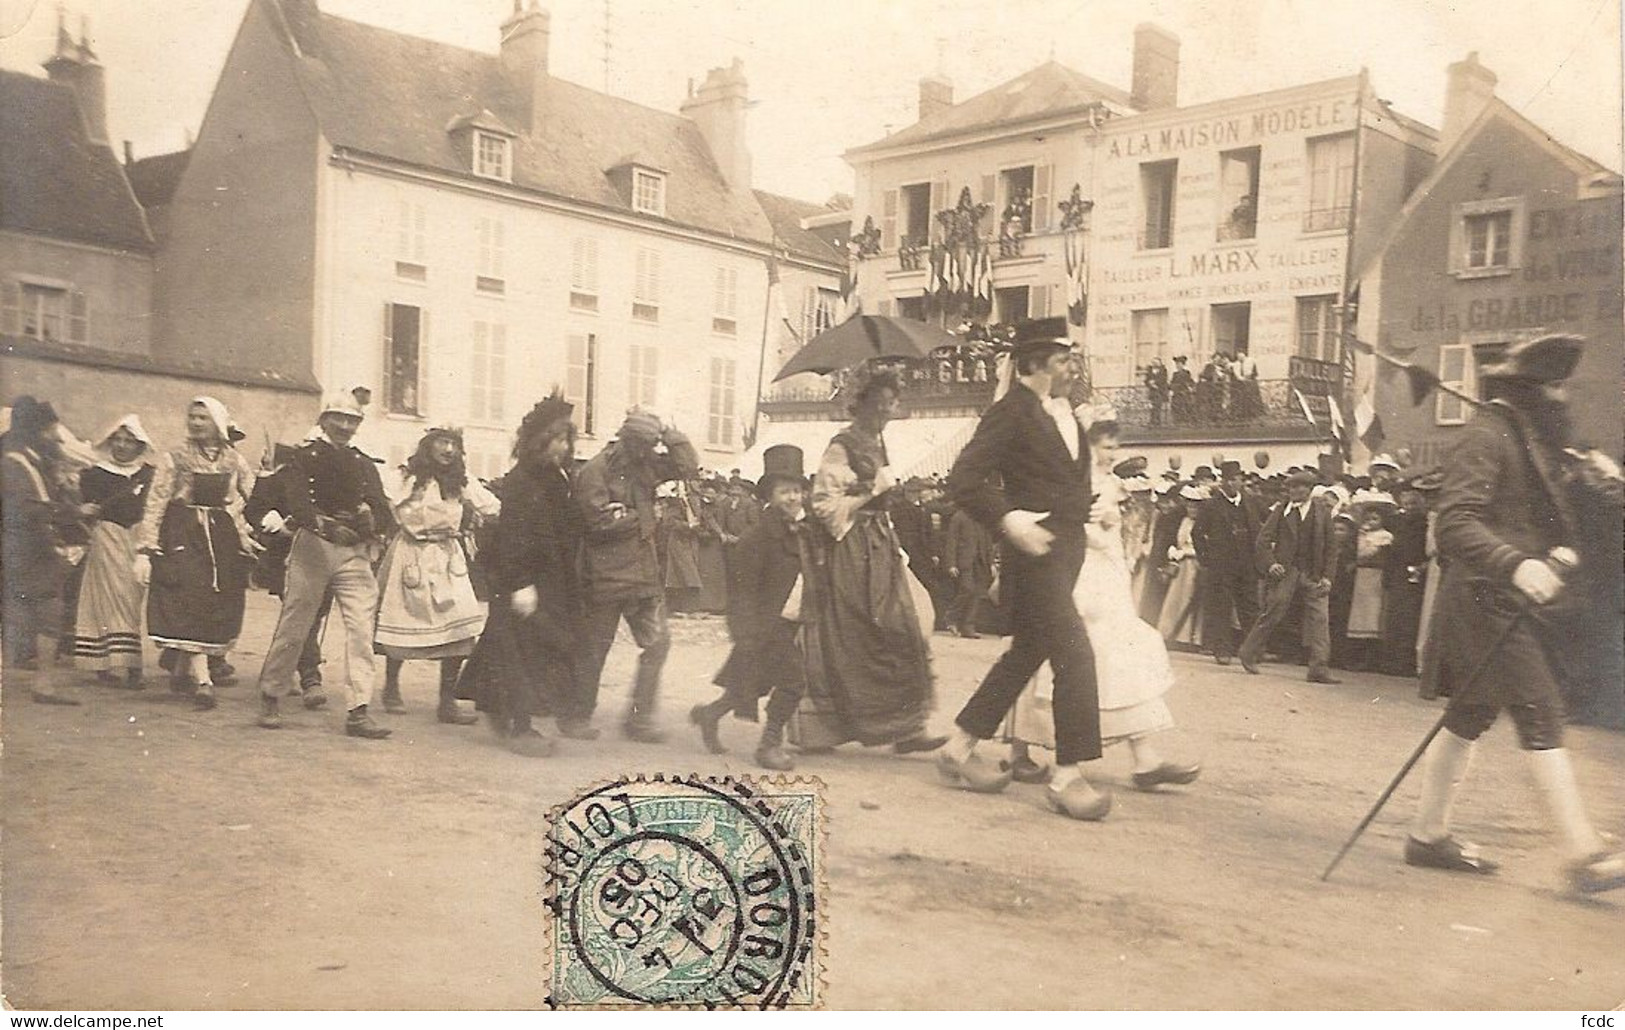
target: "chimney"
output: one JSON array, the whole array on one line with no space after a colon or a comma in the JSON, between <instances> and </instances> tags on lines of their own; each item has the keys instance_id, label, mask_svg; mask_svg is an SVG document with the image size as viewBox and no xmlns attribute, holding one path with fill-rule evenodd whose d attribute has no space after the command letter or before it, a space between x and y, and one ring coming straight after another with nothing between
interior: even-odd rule
<instances>
[{"instance_id":1,"label":"chimney","mask_svg":"<svg viewBox=\"0 0 1625 1030\"><path fill-rule=\"evenodd\" d=\"M918 119L923 122L932 116L951 107L953 103L953 83L946 76L939 73L919 79L919 92Z\"/></svg>"},{"instance_id":2,"label":"chimney","mask_svg":"<svg viewBox=\"0 0 1625 1030\"><path fill-rule=\"evenodd\" d=\"M531 128L535 127L542 104L542 97L549 77L550 11L538 8L537 0L530 0L528 8L522 7L522 0L514 0L512 13L501 27L500 60L505 78L517 96Z\"/></svg>"},{"instance_id":3,"label":"chimney","mask_svg":"<svg viewBox=\"0 0 1625 1030\"><path fill-rule=\"evenodd\" d=\"M1131 99L1132 105L1141 112L1176 107L1180 42L1176 34L1150 23L1141 23L1134 29Z\"/></svg>"},{"instance_id":4,"label":"chimney","mask_svg":"<svg viewBox=\"0 0 1625 1030\"><path fill-rule=\"evenodd\" d=\"M1472 51L1464 60L1449 65L1447 76L1447 88L1438 151L1441 155L1447 152L1494 98L1497 75L1480 63L1477 51Z\"/></svg>"},{"instance_id":5,"label":"chimney","mask_svg":"<svg viewBox=\"0 0 1625 1030\"><path fill-rule=\"evenodd\" d=\"M56 52L42 64L51 81L65 84L74 90L89 139L92 143L108 145L106 102L105 71L88 43L88 18L81 18L80 40L75 43L66 28L64 12L59 7Z\"/></svg>"},{"instance_id":6,"label":"chimney","mask_svg":"<svg viewBox=\"0 0 1625 1030\"><path fill-rule=\"evenodd\" d=\"M746 114L748 106L748 85L743 73L743 62L736 57L728 68L712 68L697 91L693 91L680 105L680 113L696 123L725 179L732 188L743 190L751 187L752 163L746 139Z\"/></svg>"}]
</instances>

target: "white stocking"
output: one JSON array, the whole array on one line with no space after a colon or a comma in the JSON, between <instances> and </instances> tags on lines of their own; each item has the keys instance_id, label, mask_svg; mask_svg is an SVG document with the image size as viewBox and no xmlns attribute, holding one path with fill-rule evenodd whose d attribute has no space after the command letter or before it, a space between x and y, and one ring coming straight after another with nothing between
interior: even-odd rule
<instances>
[{"instance_id":1,"label":"white stocking","mask_svg":"<svg viewBox=\"0 0 1625 1030\"><path fill-rule=\"evenodd\" d=\"M1527 751L1534 777L1564 838L1568 855L1574 859L1585 858L1603 850L1603 843L1589 819L1581 800L1569 753L1566 748Z\"/></svg>"},{"instance_id":2,"label":"white stocking","mask_svg":"<svg viewBox=\"0 0 1625 1030\"><path fill-rule=\"evenodd\" d=\"M1448 836L1451 811L1455 795L1468 771L1475 743L1446 730L1441 731L1427 751L1425 758L1422 795L1411 835L1422 842L1433 843Z\"/></svg>"}]
</instances>

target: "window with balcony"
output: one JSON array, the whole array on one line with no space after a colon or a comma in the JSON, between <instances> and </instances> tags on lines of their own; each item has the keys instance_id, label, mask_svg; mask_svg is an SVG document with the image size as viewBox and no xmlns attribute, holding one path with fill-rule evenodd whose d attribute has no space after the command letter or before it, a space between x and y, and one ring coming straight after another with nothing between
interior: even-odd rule
<instances>
[{"instance_id":1,"label":"window with balcony","mask_svg":"<svg viewBox=\"0 0 1625 1030\"><path fill-rule=\"evenodd\" d=\"M1318 295L1297 298L1296 305L1297 356L1318 361L1337 362L1341 360L1341 347L1337 334L1336 307L1337 295Z\"/></svg>"},{"instance_id":2,"label":"window with balcony","mask_svg":"<svg viewBox=\"0 0 1625 1030\"><path fill-rule=\"evenodd\" d=\"M710 382L707 428L707 442L710 446L731 448L736 445L736 359L721 357L712 357L710 368Z\"/></svg>"},{"instance_id":3,"label":"window with balcony","mask_svg":"<svg viewBox=\"0 0 1625 1030\"><path fill-rule=\"evenodd\" d=\"M505 294L504 266L505 262L505 229L503 221L494 217L480 217L475 220L478 244L478 262L475 288L480 292L490 294Z\"/></svg>"},{"instance_id":4,"label":"window with balcony","mask_svg":"<svg viewBox=\"0 0 1625 1030\"><path fill-rule=\"evenodd\" d=\"M570 307L576 311L598 312L599 305L598 240L590 238L578 237L572 241L571 279L570 286Z\"/></svg>"},{"instance_id":5,"label":"window with balcony","mask_svg":"<svg viewBox=\"0 0 1625 1030\"><path fill-rule=\"evenodd\" d=\"M647 248L640 248L636 250L632 314L633 319L648 322L658 322L660 309L660 290L661 256L658 251Z\"/></svg>"},{"instance_id":6,"label":"window with balcony","mask_svg":"<svg viewBox=\"0 0 1625 1030\"><path fill-rule=\"evenodd\" d=\"M666 211L666 177L661 173L636 167L633 171L632 189L633 207L636 212L664 217Z\"/></svg>"},{"instance_id":7,"label":"window with balcony","mask_svg":"<svg viewBox=\"0 0 1625 1030\"><path fill-rule=\"evenodd\" d=\"M426 209L423 204L400 198L397 205L395 274L400 278L420 282L427 279L426 257L427 242L426 221Z\"/></svg>"},{"instance_id":8,"label":"window with balcony","mask_svg":"<svg viewBox=\"0 0 1625 1030\"><path fill-rule=\"evenodd\" d=\"M920 247L928 245L931 226L931 202L932 188L930 183L920 183L901 187L902 244Z\"/></svg>"},{"instance_id":9,"label":"window with balcony","mask_svg":"<svg viewBox=\"0 0 1625 1030\"><path fill-rule=\"evenodd\" d=\"M1140 170L1142 229L1138 240L1139 250L1165 249L1172 245L1178 161L1170 160L1142 164Z\"/></svg>"},{"instance_id":10,"label":"window with balcony","mask_svg":"<svg viewBox=\"0 0 1625 1030\"><path fill-rule=\"evenodd\" d=\"M1309 201L1304 218L1304 231L1311 232L1346 229L1349 224L1355 177L1355 138L1353 132L1310 139L1307 144L1310 186Z\"/></svg>"},{"instance_id":11,"label":"window with balcony","mask_svg":"<svg viewBox=\"0 0 1625 1030\"><path fill-rule=\"evenodd\" d=\"M506 350L506 326L500 323L475 320L470 349L470 371L471 393L469 414L472 420L484 422L501 422L505 416Z\"/></svg>"},{"instance_id":12,"label":"window with balcony","mask_svg":"<svg viewBox=\"0 0 1625 1030\"><path fill-rule=\"evenodd\" d=\"M634 343L628 347L629 367L629 377L628 404L652 409L658 406L658 349L655 345Z\"/></svg>"},{"instance_id":13,"label":"window with balcony","mask_svg":"<svg viewBox=\"0 0 1625 1030\"><path fill-rule=\"evenodd\" d=\"M714 333L731 336L737 334L737 308L738 274L736 269L719 267L715 270L712 327Z\"/></svg>"},{"instance_id":14,"label":"window with balcony","mask_svg":"<svg viewBox=\"0 0 1625 1030\"><path fill-rule=\"evenodd\" d=\"M1033 230L1034 169L1031 165L1004 170L999 173L999 195L1003 201L1002 208L1004 227L1017 231L1021 234L1030 234Z\"/></svg>"},{"instance_id":15,"label":"window with balcony","mask_svg":"<svg viewBox=\"0 0 1625 1030\"><path fill-rule=\"evenodd\" d=\"M500 135L476 130L472 136L472 143L474 148L473 167L475 174L481 177L504 182L511 182L511 153L510 140Z\"/></svg>"},{"instance_id":16,"label":"window with balcony","mask_svg":"<svg viewBox=\"0 0 1625 1030\"><path fill-rule=\"evenodd\" d=\"M0 285L0 333L28 337L40 340L79 343L88 343L88 306L85 294L69 286L32 282L7 281Z\"/></svg>"},{"instance_id":17,"label":"window with balcony","mask_svg":"<svg viewBox=\"0 0 1625 1030\"><path fill-rule=\"evenodd\" d=\"M996 322L1008 325L1023 321L1031 317L1031 291L1029 286L997 287L994 292L995 318Z\"/></svg>"},{"instance_id":18,"label":"window with balcony","mask_svg":"<svg viewBox=\"0 0 1625 1030\"><path fill-rule=\"evenodd\" d=\"M1220 242L1252 239L1256 237L1259 192L1260 148L1255 146L1225 152L1220 155L1219 219L1217 237Z\"/></svg>"},{"instance_id":19,"label":"window with balcony","mask_svg":"<svg viewBox=\"0 0 1625 1030\"><path fill-rule=\"evenodd\" d=\"M572 420L579 432L587 436L593 436L596 428L598 373L598 338L594 333L570 334L566 339L566 371L563 391L566 400L573 405Z\"/></svg>"},{"instance_id":20,"label":"window with balcony","mask_svg":"<svg viewBox=\"0 0 1625 1030\"><path fill-rule=\"evenodd\" d=\"M1135 368L1145 369L1154 358L1164 357L1167 343L1168 308L1135 311L1131 313L1131 336L1133 345Z\"/></svg>"},{"instance_id":21,"label":"window with balcony","mask_svg":"<svg viewBox=\"0 0 1625 1030\"><path fill-rule=\"evenodd\" d=\"M1211 309L1211 322L1213 334L1214 351L1233 356L1248 352L1250 331L1250 303L1213 305Z\"/></svg>"},{"instance_id":22,"label":"window with balcony","mask_svg":"<svg viewBox=\"0 0 1625 1030\"><path fill-rule=\"evenodd\" d=\"M427 312L417 306L389 302L385 305L384 332L385 405L389 414L420 417L426 414L427 330Z\"/></svg>"}]
</instances>

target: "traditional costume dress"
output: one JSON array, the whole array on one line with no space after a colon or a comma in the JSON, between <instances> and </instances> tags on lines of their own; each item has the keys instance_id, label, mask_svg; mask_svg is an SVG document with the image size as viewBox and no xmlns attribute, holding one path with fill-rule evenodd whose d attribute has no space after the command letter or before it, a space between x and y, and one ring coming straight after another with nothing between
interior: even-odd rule
<instances>
[{"instance_id":1,"label":"traditional costume dress","mask_svg":"<svg viewBox=\"0 0 1625 1030\"><path fill-rule=\"evenodd\" d=\"M1178 568L1168 586L1159 615L1158 631L1167 643L1197 648L1200 644L1201 614L1199 583L1200 567L1192 535L1196 520L1187 514L1179 523L1174 544L1168 548L1165 558Z\"/></svg>"},{"instance_id":2,"label":"traditional costume dress","mask_svg":"<svg viewBox=\"0 0 1625 1030\"><path fill-rule=\"evenodd\" d=\"M462 535L467 510L487 518L497 516L501 504L482 484L471 478L459 496L446 497L435 478L404 477L393 505L400 530L387 550L379 570L380 598L375 643L377 650L391 658L407 660L470 656L486 621L486 606L476 598Z\"/></svg>"},{"instance_id":3,"label":"traditional costume dress","mask_svg":"<svg viewBox=\"0 0 1625 1030\"><path fill-rule=\"evenodd\" d=\"M885 508L884 494L893 484L883 439L854 423L836 435L826 450L814 479L810 507L829 535L819 561L810 571L802 612L808 624L809 684L794 732L801 747L828 747L852 740L872 746L922 737L935 699L927 639L935 617L929 594L908 571L907 560Z\"/></svg>"},{"instance_id":4,"label":"traditional costume dress","mask_svg":"<svg viewBox=\"0 0 1625 1030\"><path fill-rule=\"evenodd\" d=\"M78 667L97 671L140 670L142 664L141 633L142 609L146 589L135 576L136 538L156 471L152 465L139 459L124 465L108 457L80 474L81 501L100 506L90 531L90 543L77 603L73 654ZM137 415L127 415L101 435L104 442L122 428L152 449L152 443Z\"/></svg>"},{"instance_id":5,"label":"traditional costume dress","mask_svg":"<svg viewBox=\"0 0 1625 1030\"><path fill-rule=\"evenodd\" d=\"M224 443L228 422L223 405L211 398L198 398L218 424L222 442L212 447L190 441L161 457L138 533L137 549L153 553L147 608L148 634L159 647L185 652L224 656L233 646L242 628L245 594L251 566L250 531L242 516L243 501L254 475L238 452Z\"/></svg>"}]
</instances>

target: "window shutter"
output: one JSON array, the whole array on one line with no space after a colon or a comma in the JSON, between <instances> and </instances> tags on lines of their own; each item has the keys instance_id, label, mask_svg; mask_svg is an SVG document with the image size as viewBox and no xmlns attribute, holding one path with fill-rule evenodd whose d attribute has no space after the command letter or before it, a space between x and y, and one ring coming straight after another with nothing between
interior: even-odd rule
<instances>
[{"instance_id":1,"label":"window shutter","mask_svg":"<svg viewBox=\"0 0 1625 1030\"><path fill-rule=\"evenodd\" d=\"M948 196L949 186L947 179L932 181L931 188L931 210L929 227L925 235L927 240L936 235L935 228L937 224L937 214L950 208Z\"/></svg>"},{"instance_id":2,"label":"window shutter","mask_svg":"<svg viewBox=\"0 0 1625 1030\"><path fill-rule=\"evenodd\" d=\"M996 206L997 192L997 176L990 174L981 176L979 202L988 205L988 211L979 222L977 229L979 234L989 231L989 224L996 224L998 214Z\"/></svg>"},{"instance_id":3,"label":"window shutter","mask_svg":"<svg viewBox=\"0 0 1625 1030\"><path fill-rule=\"evenodd\" d=\"M394 363L392 329L392 321L393 305L387 301L383 306L383 329L382 333L383 351L382 361L383 365L383 373L381 380L384 386L386 411L395 411L396 387L394 381Z\"/></svg>"},{"instance_id":4,"label":"window shutter","mask_svg":"<svg viewBox=\"0 0 1625 1030\"><path fill-rule=\"evenodd\" d=\"M417 359L419 373L417 415L427 417L429 410L428 386L430 381L429 344L429 313L427 309L419 309L419 331L417 345Z\"/></svg>"},{"instance_id":5,"label":"window shutter","mask_svg":"<svg viewBox=\"0 0 1625 1030\"><path fill-rule=\"evenodd\" d=\"M1050 314L1050 299L1052 286L1048 284L1040 284L1030 287L1029 318L1044 318Z\"/></svg>"},{"instance_id":6,"label":"window shutter","mask_svg":"<svg viewBox=\"0 0 1625 1030\"><path fill-rule=\"evenodd\" d=\"M9 281L0 282L0 333L15 335L20 334L21 290L17 282Z\"/></svg>"},{"instance_id":7,"label":"window shutter","mask_svg":"<svg viewBox=\"0 0 1625 1030\"><path fill-rule=\"evenodd\" d=\"M490 354L490 367L488 373L488 417L495 422L504 419L505 399L506 353L506 326L500 323L492 324L489 344Z\"/></svg>"},{"instance_id":8,"label":"window shutter","mask_svg":"<svg viewBox=\"0 0 1625 1030\"><path fill-rule=\"evenodd\" d=\"M1032 222L1034 232L1046 231L1050 225L1050 221L1052 166L1047 164L1034 167L1034 180Z\"/></svg>"},{"instance_id":9,"label":"window shutter","mask_svg":"<svg viewBox=\"0 0 1625 1030\"><path fill-rule=\"evenodd\" d=\"M503 221L499 219L493 219L491 224L492 230L492 257L491 276L498 278L504 278L504 272L505 229Z\"/></svg>"},{"instance_id":10,"label":"window shutter","mask_svg":"<svg viewBox=\"0 0 1625 1030\"><path fill-rule=\"evenodd\" d=\"M81 290L71 290L69 296L68 338L71 342L82 343L86 342L88 337L88 312L86 296Z\"/></svg>"},{"instance_id":11,"label":"window shutter","mask_svg":"<svg viewBox=\"0 0 1625 1030\"><path fill-rule=\"evenodd\" d=\"M487 417L487 409L486 396L487 392L488 358L487 323L476 320L473 324L471 347L471 391L470 418L483 419Z\"/></svg>"},{"instance_id":12,"label":"window shutter","mask_svg":"<svg viewBox=\"0 0 1625 1030\"><path fill-rule=\"evenodd\" d=\"M897 246L898 191L896 189L884 191L882 210L882 231L881 246L882 250L894 250Z\"/></svg>"}]
</instances>

